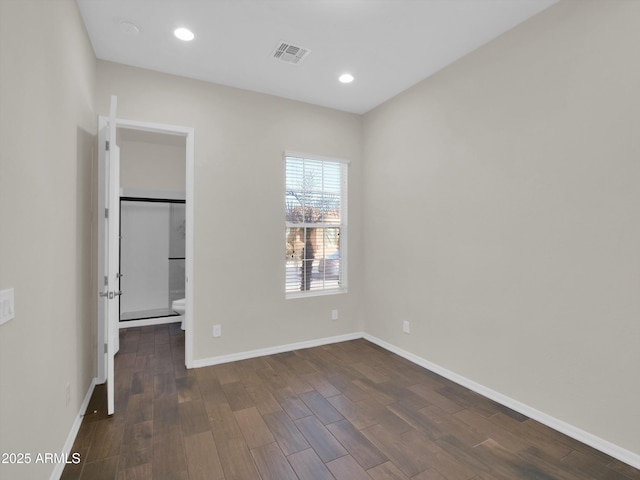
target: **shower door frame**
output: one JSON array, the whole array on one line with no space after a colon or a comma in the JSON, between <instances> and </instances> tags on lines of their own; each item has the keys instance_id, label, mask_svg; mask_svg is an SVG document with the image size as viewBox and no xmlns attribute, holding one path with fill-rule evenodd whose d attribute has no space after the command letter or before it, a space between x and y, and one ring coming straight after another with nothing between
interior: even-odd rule
<instances>
[{"instance_id":1,"label":"shower door frame","mask_svg":"<svg viewBox=\"0 0 640 480\"><path fill-rule=\"evenodd\" d=\"M124 277L124 271L122 257L122 221L123 217L122 202L161 203L171 205L179 204L185 206L185 215L186 213L186 196L180 192L160 191L141 189L122 188L120 192L120 247L119 251L120 255L120 272ZM157 315L149 317L143 317L135 319L122 320L122 295L119 298L119 328L125 328L163 324L176 322L180 315L174 314L169 316ZM123 294L127 293L122 287L122 278L121 278L120 289ZM186 268L186 251L184 259ZM178 298L186 298L186 295L180 297ZM176 260L169 257L168 260ZM171 305L171 301L169 301L169 306Z\"/></svg>"},{"instance_id":2,"label":"shower door frame","mask_svg":"<svg viewBox=\"0 0 640 480\"><path fill-rule=\"evenodd\" d=\"M184 317L185 343L185 365L188 369L193 368L193 316L194 294L193 258L194 246L194 148L194 128L190 127L137 121L117 118L115 120L116 128L133 130L170 135L176 135L185 137L185 166L186 170L185 181L185 213L186 221L185 244L185 291L186 305ZM98 384L106 380L107 356L100 346L97 353L98 371ZM103 338L101 334L104 330L106 320L100 308L98 308L98 345L106 344L107 339ZM99 124L109 124L109 117L99 116ZM99 252L103 251L104 245L99 245ZM102 284L102 278L98 278L98 285ZM104 241L99 234L99 243Z\"/></svg>"}]
</instances>

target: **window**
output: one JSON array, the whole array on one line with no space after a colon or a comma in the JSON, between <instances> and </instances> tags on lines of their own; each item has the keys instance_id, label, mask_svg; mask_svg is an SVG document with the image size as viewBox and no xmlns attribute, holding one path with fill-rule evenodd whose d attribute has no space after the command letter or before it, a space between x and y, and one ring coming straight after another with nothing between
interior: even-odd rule
<instances>
[{"instance_id":1,"label":"window","mask_svg":"<svg viewBox=\"0 0 640 480\"><path fill-rule=\"evenodd\" d=\"M344 161L286 153L285 209L286 231L286 261L285 289L287 298L303 296L346 292L347 186L347 163Z\"/></svg>"}]
</instances>

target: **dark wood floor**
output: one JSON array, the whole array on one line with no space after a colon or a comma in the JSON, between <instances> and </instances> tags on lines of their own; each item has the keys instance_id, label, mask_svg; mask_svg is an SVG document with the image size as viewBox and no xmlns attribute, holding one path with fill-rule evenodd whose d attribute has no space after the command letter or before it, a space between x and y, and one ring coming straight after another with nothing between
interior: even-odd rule
<instances>
[{"instance_id":1,"label":"dark wood floor","mask_svg":"<svg viewBox=\"0 0 640 480\"><path fill-rule=\"evenodd\" d=\"M366 341L358 340L192 370L184 369L184 335L177 324L121 330L121 348L116 358L116 415L106 416L104 386L97 386L72 451L81 454L81 464L66 466L62 479L135 479L286 480L290 479L459 480L623 480L640 479L639 471L417 366Z\"/></svg>"}]
</instances>

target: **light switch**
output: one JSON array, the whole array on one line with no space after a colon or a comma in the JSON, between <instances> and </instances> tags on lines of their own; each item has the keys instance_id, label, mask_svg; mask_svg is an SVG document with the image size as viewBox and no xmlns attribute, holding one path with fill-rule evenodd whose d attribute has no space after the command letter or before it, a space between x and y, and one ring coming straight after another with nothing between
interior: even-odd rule
<instances>
[{"instance_id":1,"label":"light switch","mask_svg":"<svg viewBox=\"0 0 640 480\"><path fill-rule=\"evenodd\" d=\"M14 297L14 288L4 290L0 291L0 325L5 323L14 318L15 314Z\"/></svg>"}]
</instances>

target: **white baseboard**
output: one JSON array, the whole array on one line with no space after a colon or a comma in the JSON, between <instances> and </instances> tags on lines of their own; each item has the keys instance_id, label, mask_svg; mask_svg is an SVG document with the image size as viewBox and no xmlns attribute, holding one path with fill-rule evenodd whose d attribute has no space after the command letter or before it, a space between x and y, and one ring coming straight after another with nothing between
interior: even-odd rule
<instances>
[{"instance_id":1,"label":"white baseboard","mask_svg":"<svg viewBox=\"0 0 640 480\"><path fill-rule=\"evenodd\" d=\"M535 420L551 428L577 440L636 468L640 468L640 455L632 452L601 438L533 408L498 392L484 386L422 358L368 334L364 334L364 338L369 341L420 366L471 390L500 404Z\"/></svg>"},{"instance_id":2,"label":"white baseboard","mask_svg":"<svg viewBox=\"0 0 640 480\"><path fill-rule=\"evenodd\" d=\"M65 457L70 457L72 448L81 425L82 421L95 387L97 384L97 378L93 378L90 384L87 392L84 398L64 445L61 453L65 455ZM56 463L53 471L50 477L50 480L59 480L62 474L66 464L64 463Z\"/></svg>"},{"instance_id":3,"label":"white baseboard","mask_svg":"<svg viewBox=\"0 0 640 480\"><path fill-rule=\"evenodd\" d=\"M206 358L193 361L193 367L196 368L215 365L269 355L325 345L358 339L364 337L364 332L356 332L352 333L336 336L284 345L226 355Z\"/></svg>"}]
</instances>

